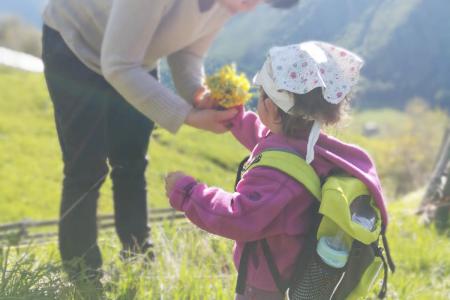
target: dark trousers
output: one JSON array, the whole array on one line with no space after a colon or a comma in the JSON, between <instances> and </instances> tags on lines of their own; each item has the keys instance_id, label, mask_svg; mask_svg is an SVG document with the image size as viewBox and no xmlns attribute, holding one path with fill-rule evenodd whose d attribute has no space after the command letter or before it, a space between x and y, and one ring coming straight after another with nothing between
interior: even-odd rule
<instances>
[{"instance_id":1,"label":"dark trousers","mask_svg":"<svg viewBox=\"0 0 450 300\"><path fill-rule=\"evenodd\" d=\"M144 174L147 164L146 154L148 149L150 135L154 126L152 122L126 102L103 77L87 68L69 49L58 32L44 25L43 34L43 59L45 67L45 77L54 109L56 126L64 163L64 174L60 212L59 235L59 246L62 259L69 272L75 274L85 267L89 270L97 270L103 265L97 241L97 230L96 215L99 190L107 175L110 165L113 191L116 230L125 250L132 252L144 251L150 247L149 236L149 228L147 223L146 182ZM158 76L155 70L151 75Z\"/></svg>"}]
</instances>

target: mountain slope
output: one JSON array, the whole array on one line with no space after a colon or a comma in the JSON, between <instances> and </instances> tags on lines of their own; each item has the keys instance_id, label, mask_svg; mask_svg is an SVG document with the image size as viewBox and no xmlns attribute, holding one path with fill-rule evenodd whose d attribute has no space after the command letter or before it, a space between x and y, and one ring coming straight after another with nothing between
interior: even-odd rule
<instances>
[{"instance_id":1,"label":"mountain slope","mask_svg":"<svg viewBox=\"0 0 450 300\"><path fill-rule=\"evenodd\" d=\"M267 50L272 46L298 42L313 39L334 42L355 51L364 57L366 61L358 102L365 107L403 107L412 97L423 97L429 104L450 107L450 11L450 1L436 0L340 0L301 0L298 6L289 10L278 10L262 5L253 12L234 17L218 37L210 52L206 67L210 72L223 63L237 62L240 69L247 72L250 77L263 62ZM0 15L15 13L20 15L33 24L40 26L40 12L47 0L1 0L0 5Z\"/></svg>"},{"instance_id":2,"label":"mountain slope","mask_svg":"<svg viewBox=\"0 0 450 300\"><path fill-rule=\"evenodd\" d=\"M432 104L442 104L450 107L450 59L444 59L450 57L450 24L447 20L450 16L450 2L437 0L378 0L342 1L338 3L332 0L305 0L296 8L286 11L278 11L263 5L252 13L235 17L221 34L210 52L210 68L225 62L236 61L242 70L253 74L261 64L270 46L298 42L312 39L333 42L348 48L362 55L367 62L363 72L363 90L361 96L363 106L389 106L402 107L410 98L418 96L425 98Z\"/></svg>"}]
</instances>

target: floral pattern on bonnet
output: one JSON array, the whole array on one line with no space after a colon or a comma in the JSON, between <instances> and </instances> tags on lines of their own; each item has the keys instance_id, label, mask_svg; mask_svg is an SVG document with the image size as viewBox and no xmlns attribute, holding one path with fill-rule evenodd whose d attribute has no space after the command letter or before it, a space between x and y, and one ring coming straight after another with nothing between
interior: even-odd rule
<instances>
[{"instance_id":1,"label":"floral pattern on bonnet","mask_svg":"<svg viewBox=\"0 0 450 300\"><path fill-rule=\"evenodd\" d=\"M364 62L359 56L352 52L334 45L318 41L309 41L303 43L271 48L268 56L262 68L254 77L254 84L261 86L275 104L288 114L294 105L294 94L305 94L316 88L321 87L324 99L329 103L337 104L345 98L359 79L359 74ZM320 135L321 125L320 120L314 120L308 139L306 161L309 165L314 159L314 147Z\"/></svg>"},{"instance_id":2,"label":"floral pattern on bonnet","mask_svg":"<svg viewBox=\"0 0 450 300\"><path fill-rule=\"evenodd\" d=\"M276 86L279 90L283 90L299 94L304 94L318 87L322 87L324 97L328 102L336 104L340 102L350 91L352 87L356 84L359 78L359 72L364 63L362 59L357 55L345 49L323 42L313 41L282 47L274 47L269 51L272 65L273 77Z\"/></svg>"}]
</instances>

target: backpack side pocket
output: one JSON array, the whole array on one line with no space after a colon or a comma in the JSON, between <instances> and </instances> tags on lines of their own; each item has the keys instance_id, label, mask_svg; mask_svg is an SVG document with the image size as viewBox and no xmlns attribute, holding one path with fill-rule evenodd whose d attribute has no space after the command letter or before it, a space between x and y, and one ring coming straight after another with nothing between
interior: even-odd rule
<instances>
[{"instance_id":1,"label":"backpack side pocket","mask_svg":"<svg viewBox=\"0 0 450 300\"><path fill-rule=\"evenodd\" d=\"M356 240L354 240L349 256L348 262L347 262L345 274L339 287L336 291L332 299L336 300L345 299L349 300L356 299L367 296L372 288L374 283L379 276L381 268L383 264L381 258L377 256L374 249L377 248L376 243L370 245L366 245Z\"/></svg>"},{"instance_id":2,"label":"backpack side pocket","mask_svg":"<svg viewBox=\"0 0 450 300\"><path fill-rule=\"evenodd\" d=\"M288 292L290 300L307 300L309 299L326 300L330 299L341 280L345 269L344 267L339 269L331 267L324 263L316 251L312 251L307 259L307 262L301 275L292 281Z\"/></svg>"}]
</instances>

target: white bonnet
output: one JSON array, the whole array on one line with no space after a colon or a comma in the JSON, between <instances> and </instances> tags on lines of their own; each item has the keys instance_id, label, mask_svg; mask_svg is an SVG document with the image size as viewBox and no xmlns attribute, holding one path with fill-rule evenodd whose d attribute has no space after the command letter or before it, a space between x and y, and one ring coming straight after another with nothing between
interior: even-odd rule
<instances>
[{"instance_id":1,"label":"white bonnet","mask_svg":"<svg viewBox=\"0 0 450 300\"><path fill-rule=\"evenodd\" d=\"M345 98L359 79L360 70L364 63L358 55L348 50L328 43L317 41L310 41L302 43L269 49L269 54L262 68L255 76L253 81L255 85L261 86L274 103L288 114L294 104L294 94L305 94L316 88L321 87L324 99L330 103L337 104ZM320 134L321 123L316 120L311 131L308 142L307 161L309 163L314 159L314 146Z\"/></svg>"}]
</instances>

